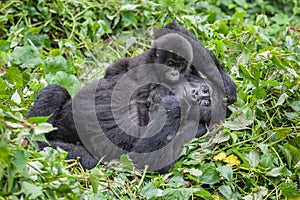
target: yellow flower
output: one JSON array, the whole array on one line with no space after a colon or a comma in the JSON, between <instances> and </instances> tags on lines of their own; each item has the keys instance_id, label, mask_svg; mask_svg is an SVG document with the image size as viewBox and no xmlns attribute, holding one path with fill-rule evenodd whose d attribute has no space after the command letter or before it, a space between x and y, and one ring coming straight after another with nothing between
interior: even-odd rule
<instances>
[{"instance_id":1,"label":"yellow flower","mask_svg":"<svg viewBox=\"0 0 300 200\"><path fill-rule=\"evenodd\" d=\"M223 152L220 153L213 157L213 160L220 161L222 161L228 164L225 165L229 166L240 165L240 160L237 159L239 158L233 155L231 155L227 157L225 153Z\"/></svg>"},{"instance_id":2,"label":"yellow flower","mask_svg":"<svg viewBox=\"0 0 300 200\"><path fill-rule=\"evenodd\" d=\"M217 160L216 161L218 160L220 161L224 161L225 158L226 160L226 154L223 152L220 153L213 157L213 160Z\"/></svg>"},{"instance_id":3,"label":"yellow flower","mask_svg":"<svg viewBox=\"0 0 300 200\"><path fill-rule=\"evenodd\" d=\"M228 166L240 165L240 160L237 159L239 158L235 157L237 156L231 155L229 156L223 160L223 161L227 163L227 167Z\"/></svg>"}]
</instances>

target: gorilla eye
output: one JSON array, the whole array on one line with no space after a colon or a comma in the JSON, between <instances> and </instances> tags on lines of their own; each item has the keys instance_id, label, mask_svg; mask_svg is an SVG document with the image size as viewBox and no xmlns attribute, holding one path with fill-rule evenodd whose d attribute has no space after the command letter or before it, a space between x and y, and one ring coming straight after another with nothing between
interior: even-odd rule
<instances>
[{"instance_id":1,"label":"gorilla eye","mask_svg":"<svg viewBox=\"0 0 300 200\"><path fill-rule=\"evenodd\" d=\"M174 66L174 62L171 60L170 59L167 63L168 66L173 67Z\"/></svg>"}]
</instances>

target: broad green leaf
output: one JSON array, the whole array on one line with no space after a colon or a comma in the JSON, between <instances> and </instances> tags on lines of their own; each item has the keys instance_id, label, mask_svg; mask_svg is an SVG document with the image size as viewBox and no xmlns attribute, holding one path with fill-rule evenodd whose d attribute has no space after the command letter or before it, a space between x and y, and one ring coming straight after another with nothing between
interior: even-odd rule
<instances>
[{"instance_id":1,"label":"broad green leaf","mask_svg":"<svg viewBox=\"0 0 300 200\"><path fill-rule=\"evenodd\" d=\"M53 126L53 125L49 123L44 123L46 122L42 123L41 123L37 125L34 129L35 134L37 135L51 132L52 131L58 129L54 127Z\"/></svg>"},{"instance_id":2,"label":"broad green leaf","mask_svg":"<svg viewBox=\"0 0 300 200\"><path fill-rule=\"evenodd\" d=\"M278 13L270 19L273 21L277 23L276 24L282 25L287 24L289 24L290 18L291 17L289 17L283 13L279 13L278 15Z\"/></svg>"},{"instance_id":3,"label":"broad green leaf","mask_svg":"<svg viewBox=\"0 0 300 200\"><path fill-rule=\"evenodd\" d=\"M299 117L299 113L295 112L284 112L285 116L290 120L299 120L300 118Z\"/></svg>"},{"instance_id":4,"label":"broad green leaf","mask_svg":"<svg viewBox=\"0 0 300 200\"><path fill-rule=\"evenodd\" d=\"M132 161L127 154L124 154L120 156L120 162L130 170L133 170L134 169L134 165Z\"/></svg>"},{"instance_id":5,"label":"broad green leaf","mask_svg":"<svg viewBox=\"0 0 300 200\"><path fill-rule=\"evenodd\" d=\"M168 183L171 187L176 188L182 187L186 185L186 183L182 176L175 176L171 178Z\"/></svg>"},{"instance_id":6,"label":"broad green leaf","mask_svg":"<svg viewBox=\"0 0 300 200\"><path fill-rule=\"evenodd\" d=\"M81 88L81 84L77 77L71 74L69 74L65 72L60 71L55 74L56 75L51 74L47 74L45 78L48 83L50 84L55 83L67 89L71 96L74 96Z\"/></svg>"},{"instance_id":7,"label":"broad green leaf","mask_svg":"<svg viewBox=\"0 0 300 200\"><path fill-rule=\"evenodd\" d=\"M52 57L48 57L45 61L44 69L46 73L50 73L54 74L59 71L68 72L66 73L71 73L72 71L71 67L68 62L64 57L59 55L59 56Z\"/></svg>"},{"instance_id":8,"label":"broad green leaf","mask_svg":"<svg viewBox=\"0 0 300 200\"><path fill-rule=\"evenodd\" d=\"M231 182L233 179L233 172L232 167L228 166L221 166L216 169L221 173L221 175L229 181Z\"/></svg>"},{"instance_id":9,"label":"broad green leaf","mask_svg":"<svg viewBox=\"0 0 300 200\"><path fill-rule=\"evenodd\" d=\"M206 165L203 165L200 169L203 173L201 177L200 178L200 182L203 184L214 184L220 181L220 177L218 172L215 167L209 164L204 164Z\"/></svg>"},{"instance_id":10,"label":"broad green leaf","mask_svg":"<svg viewBox=\"0 0 300 200\"><path fill-rule=\"evenodd\" d=\"M15 149L14 151L13 149L14 160L15 161L13 161L17 168L19 172L26 176L27 178L27 170L26 163L29 153L29 152L23 149Z\"/></svg>"},{"instance_id":11,"label":"broad green leaf","mask_svg":"<svg viewBox=\"0 0 300 200\"><path fill-rule=\"evenodd\" d=\"M264 198L268 193L268 189L266 187L258 186L260 187L256 187L256 191L250 194L243 197L243 200L259 200Z\"/></svg>"},{"instance_id":12,"label":"broad green leaf","mask_svg":"<svg viewBox=\"0 0 300 200\"><path fill-rule=\"evenodd\" d=\"M23 128L25 127L21 124L16 123L8 121L6 123L8 127L15 128Z\"/></svg>"},{"instance_id":13,"label":"broad green leaf","mask_svg":"<svg viewBox=\"0 0 300 200\"><path fill-rule=\"evenodd\" d=\"M273 158L272 156L268 154L265 154L261 156L261 160L260 162L262 167L266 168L270 168L274 167L273 162Z\"/></svg>"},{"instance_id":14,"label":"broad green leaf","mask_svg":"<svg viewBox=\"0 0 300 200\"><path fill-rule=\"evenodd\" d=\"M122 23L123 22L125 27L133 24L137 24L137 19L136 17L132 12L128 11L123 11L125 12L121 12L122 19Z\"/></svg>"},{"instance_id":15,"label":"broad green leaf","mask_svg":"<svg viewBox=\"0 0 300 200\"><path fill-rule=\"evenodd\" d=\"M209 200L213 198L212 197L211 193L206 190L202 188L198 188L198 190L199 191L195 192L195 194L204 199L205 199Z\"/></svg>"},{"instance_id":16,"label":"broad green leaf","mask_svg":"<svg viewBox=\"0 0 300 200\"><path fill-rule=\"evenodd\" d=\"M19 88L23 87L23 79L22 75L20 71L17 67L11 67L6 70L5 79L12 84L16 85L18 89Z\"/></svg>"},{"instance_id":17,"label":"broad green leaf","mask_svg":"<svg viewBox=\"0 0 300 200\"><path fill-rule=\"evenodd\" d=\"M289 96L285 93L281 94L281 95L278 100L275 106L274 107L280 106L283 105L283 104L286 100L288 97Z\"/></svg>"},{"instance_id":18,"label":"broad green leaf","mask_svg":"<svg viewBox=\"0 0 300 200\"><path fill-rule=\"evenodd\" d=\"M299 185L297 183L293 182L289 182L281 184L280 189L282 192L283 196L289 199L295 199L295 200L299 198L300 196L300 192L298 188Z\"/></svg>"},{"instance_id":19,"label":"broad green leaf","mask_svg":"<svg viewBox=\"0 0 300 200\"><path fill-rule=\"evenodd\" d=\"M8 41L4 40L0 40L0 51L1 51L7 52L9 50L10 46L11 43Z\"/></svg>"},{"instance_id":20,"label":"broad green leaf","mask_svg":"<svg viewBox=\"0 0 300 200\"><path fill-rule=\"evenodd\" d=\"M42 186L38 186L35 184L27 182L24 181L22 184L22 191L24 192L28 199L38 199L36 198L43 194L43 188Z\"/></svg>"},{"instance_id":21,"label":"broad green leaf","mask_svg":"<svg viewBox=\"0 0 300 200\"><path fill-rule=\"evenodd\" d=\"M43 122L47 122L47 120L52 116L41 116L37 117L32 117L26 120L30 123L34 123L32 124L37 123L35 124Z\"/></svg>"},{"instance_id":22,"label":"broad green leaf","mask_svg":"<svg viewBox=\"0 0 300 200\"><path fill-rule=\"evenodd\" d=\"M251 129L247 126L249 126L253 123L253 119L247 119L246 116L240 116L236 117L233 121L225 121L224 126L230 129L231 130L240 130Z\"/></svg>"},{"instance_id":23,"label":"broad green leaf","mask_svg":"<svg viewBox=\"0 0 300 200\"><path fill-rule=\"evenodd\" d=\"M232 199L233 193L231 188L229 188L231 187L227 185L223 185L218 188L218 189L221 194L227 199Z\"/></svg>"},{"instance_id":24,"label":"broad green leaf","mask_svg":"<svg viewBox=\"0 0 300 200\"><path fill-rule=\"evenodd\" d=\"M266 175L274 177L278 177L278 176L282 175L282 169L285 167L283 166L279 166L281 167L272 168L268 173L267 171Z\"/></svg>"},{"instance_id":25,"label":"broad green leaf","mask_svg":"<svg viewBox=\"0 0 300 200\"><path fill-rule=\"evenodd\" d=\"M25 46L23 47L16 47L12 53L11 52L11 57L14 63L18 65L20 65L21 68L31 68L41 63L42 61L39 56L39 53L36 48L35 48L31 46Z\"/></svg>"},{"instance_id":26,"label":"broad green leaf","mask_svg":"<svg viewBox=\"0 0 300 200\"><path fill-rule=\"evenodd\" d=\"M192 188L179 188L175 189L170 188L166 189L163 193L163 199L166 200L182 199L182 200L186 199L190 199L190 198L194 191L196 191L196 189Z\"/></svg>"},{"instance_id":27,"label":"broad green leaf","mask_svg":"<svg viewBox=\"0 0 300 200\"><path fill-rule=\"evenodd\" d=\"M257 167L260 161L260 156L257 151L252 151L248 154L249 155L245 157L252 168L253 167Z\"/></svg>"},{"instance_id":28,"label":"broad green leaf","mask_svg":"<svg viewBox=\"0 0 300 200\"><path fill-rule=\"evenodd\" d=\"M203 174L201 170L193 168L189 169L184 169L184 172L187 173L188 173L196 177L199 177Z\"/></svg>"},{"instance_id":29,"label":"broad green leaf","mask_svg":"<svg viewBox=\"0 0 300 200\"><path fill-rule=\"evenodd\" d=\"M14 103L19 104L21 103L21 98L18 92L17 93L17 89L12 96L11 99Z\"/></svg>"},{"instance_id":30,"label":"broad green leaf","mask_svg":"<svg viewBox=\"0 0 300 200\"><path fill-rule=\"evenodd\" d=\"M124 4L126 5L122 5L120 9L122 11L130 11L134 10L140 6L141 5L135 4L137 5L129 4Z\"/></svg>"},{"instance_id":31,"label":"broad green leaf","mask_svg":"<svg viewBox=\"0 0 300 200\"><path fill-rule=\"evenodd\" d=\"M296 147L290 144L285 144L284 146L289 152L289 158L286 159L290 160L289 167L291 167L300 161L300 152L299 148Z\"/></svg>"},{"instance_id":32,"label":"broad green leaf","mask_svg":"<svg viewBox=\"0 0 300 200\"><path fill-rule=\"evenodd\" d=\"M293 110L300 113L300 101L293 101L290 105Z\"/></svg>"},{"instance_id":33,"label":"broad green leaf","mask_svg":"<svg viewBox=\"0 0 300 200\"><path fill-rule=\"evenodd\" d=\"M157 189L154 183L152 182L147 183L141 190L140 193L144 198L149 199L153 197L157 197L158 195Z\"/></svg>"}]
</instances>

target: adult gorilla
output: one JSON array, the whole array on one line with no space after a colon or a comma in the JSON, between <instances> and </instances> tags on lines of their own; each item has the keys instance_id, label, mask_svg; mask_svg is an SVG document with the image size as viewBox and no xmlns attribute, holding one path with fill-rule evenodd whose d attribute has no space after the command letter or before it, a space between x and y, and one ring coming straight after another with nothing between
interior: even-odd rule
<instances>
[{"instance_id":1,"label":"adult gorilla","mask_svg":"<svg viewBox=\"0 0 300 200\"><path fill-rule=\"evenodd\" d=\"M60 147L68 152L68 159L75 159L79 157L83 168L93 168L100 159L107 160L118 158L121 154L128 153L138 167L148 164L151 170L166 171L179 156L182 145L194 137L198 137L207 132L207 127L224 119L225 115L225 106L234 102L236 98L236 87L230 78L220 66L214 55L208 52L199 41L189 31L173 22L158 31L153 47L141 55L133 58L126 58L112 64L106 71L104 79L89 83L72 99L65 89L57 85L49 85L39 93L27 117L52 115L48 121L59 129L45 135L52 147ZM49 144L39 142L40 150ZM183 48L179 49L171 44L180 43ZM199 71L205 75L210 81L204 80L200 75ZM223 115L214 116L212 110ZM161 74L170 78L161 79ZM172 65L167 64L172 60ZM184 66L182 70L179 66Z\"/></svg>"}]
</instances>

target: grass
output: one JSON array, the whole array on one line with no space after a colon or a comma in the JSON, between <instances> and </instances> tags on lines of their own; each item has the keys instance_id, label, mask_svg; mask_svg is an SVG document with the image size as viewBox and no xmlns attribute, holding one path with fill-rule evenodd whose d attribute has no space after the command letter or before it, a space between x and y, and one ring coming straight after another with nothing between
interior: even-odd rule
<instances>
[{"instance_id":1,"label":"grass","mask_svg":"<svg viewBox=\"0 0 300 200\"><path fill-rule=\"evenodd\" d=\"M55 199L59 198L80 199L299 199L300 165L300 83L299 79L300 69L300 10L299 3L293 0L261 1L257 0L251 1L174 1L87 1L83 0L73 1L63 0L47 1L14 0L3 2L0 6L0 137L0 199ZM52 126L46 123L46 117L28 121L25 117L39 90L49 83L57 83L67 88L73 96L89 80L101 78L106 67L113 62L126 56L138 55L148 47L151 42L151 37L141 37L168 22L171 18L175 18L200 39L209 50L213 51L226 70L238 86L238 101L230 107L230 113L222 128L212 149L202 149L205 138L195 139L184 146L180 159L169 173L161 174L134 169L126 156L117 161L102 164L91 170L84 171L76 161L65 161L66 153L60 150L49 149L39 152L35 152L35 141L43 138L43 134L52 130ZM23 143L25 137L30 141L29 145Z\"/></svg>"}]
</instances>

